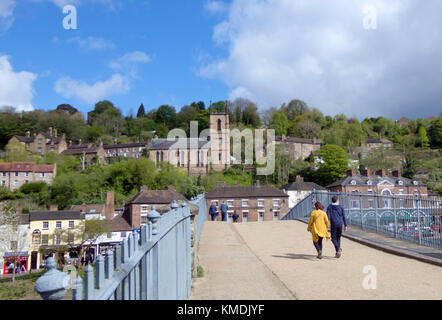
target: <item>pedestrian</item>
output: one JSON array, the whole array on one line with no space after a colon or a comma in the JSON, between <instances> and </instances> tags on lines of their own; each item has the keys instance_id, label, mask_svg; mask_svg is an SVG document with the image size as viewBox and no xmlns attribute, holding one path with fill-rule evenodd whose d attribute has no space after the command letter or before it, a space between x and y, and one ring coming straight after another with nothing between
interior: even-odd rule
<instances>
[{"instance_id":1,"label":"pedestrian","mask_svg":"<svg viewBox=\"0 0 442 320\"><path fill-rule=\"evenodd\" d=\"M209 213L211 216L212 221L216 221L216 217L218 214L218 212L214 202L212 202L212 204L209 209Z\"/></svg>"},{"instance_id":2,"label":"pedestrian","mask_svg":"<svg viewBox=\"0 0 442 320\"><path fill-rule=\"evenodd\" d=\"M233 220L234 223L238 222L239 215L238 214L236 211L237 210L235 210L232 216Z\"/></svg>"},{"instance_id":3,"label":"pedestrian","mask_svg":"<svg viewBox=\"0 0 442 320\"><path fill-rule=\"evenodd\" d=\"M343 224L344 226L344 232L348 231L347 230L347 225L343 206L339 204L338 196L332 196L332 204L329 205L327 209L327 215L329 219L331 228L331 240L335 248L336 252L335 258L340 258L342 253L342 249L340 243L341 238L343 230Z\"/></svg>"},{"instance_id":4,"label":"pedestrian","mask_svg":"<svg viewBox=\"0 0 442 320\"><path fill-rule=\"evenodd\" d=\"M226 205L224 201L223 201L220 207L220 209L222 216L222 221L227 221L226 217L227 217L228 206Z\"/></svg>"},{"instance_id":5,"label":"pedestrian","mask_svg":"<svg viewBox=\"0 0 442 320\"><path fill-rule=\"evenodd\" d=\"M312 233L313 243L318 253L317 258L322 260L322 244L323 238L327 238L327 242L330 238L328 231L329 222L328 219L327 214L323 211L324 209L323 205L319 202L315 202L315 210L311 212L310 219L308 225L307 231Z\"/></svg>"}]
</instances>

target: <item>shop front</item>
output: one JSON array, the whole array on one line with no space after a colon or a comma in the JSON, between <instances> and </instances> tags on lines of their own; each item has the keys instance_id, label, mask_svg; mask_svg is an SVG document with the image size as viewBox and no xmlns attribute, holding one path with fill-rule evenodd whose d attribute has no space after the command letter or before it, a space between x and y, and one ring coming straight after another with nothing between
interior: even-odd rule
<instances>
[{"instance_id":1,"label":"shop front","mask_svg":"<svg viewBox=\"0 0 442 320\"><path fill-rule=\"evenodd\" d=\"M28 262L28 252L7 252L4 254L3 261L3 268L2 270L3 274L12 274L14 271L14 266L15 268L15 273L17 274L23 272L27 272L29 271Z\"/></svg>"}]
</instances>

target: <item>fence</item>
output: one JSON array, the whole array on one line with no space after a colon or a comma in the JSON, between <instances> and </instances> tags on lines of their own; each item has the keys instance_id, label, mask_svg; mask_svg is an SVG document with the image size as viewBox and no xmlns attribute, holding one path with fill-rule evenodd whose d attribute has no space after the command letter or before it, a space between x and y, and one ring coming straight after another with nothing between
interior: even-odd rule
<instances>
[{"instance_id":1,"label":"fence","mask_svg":"<svg viewBox=\"0 0 442 320\"><path fill-rule=\"evenodd\" d=\"M366 194L355 194L332 192L313 191L310 195L297 204L282 220L301 219L308 219L316 201L321 202L326 209L331 202L331 198L336 195L339 199L339 203L344 206L347 224L383 234L429 247L442 248L442 200L427 199L415 197L399 196L390 196Z\"/></svg>"},{"instance_id":2,"label":"fence","mask_svg":"<svg viewBox=\"0 0 442 320\"><path fill-rule=\"evenodd\" d=\"M148 214L149 224L141 227L139 233L134 233L120 245L116 246L114 251L107 251L105 257L98 255L95 266L95 272L91 264L85 268L84 281L79 277L70 281L73 282L73 300L178 300L189 299L192 282L191 227L191 213L185 202L180 206L174 201L170 211L161 215L153 208ZM48 272L36 281L35 290L45 298L54 300L61 299L66 292L66 274L55 270L55 262L49 261L48 266ZM199 206L204 202L204 207L199 209L201 213L205 206L204 196L199 196L192 203ZM197 230L202 228L202 218L197 216Z\"/></svg>"},{"instance_id":3,"label":"fence","mask_svg":"<svg viewBox=\"0 0 442 320\"><path fill-rule=\"evenodd\" d=\"M199 211L197 216L196 217L195 228L196 226L195 235L195 243L198 245L201 234L204 223L208 220L208 213L206 201L204 194L202 194L193 199L192 199L191 203L199 207Z\"/></svg>"}]
</instances>

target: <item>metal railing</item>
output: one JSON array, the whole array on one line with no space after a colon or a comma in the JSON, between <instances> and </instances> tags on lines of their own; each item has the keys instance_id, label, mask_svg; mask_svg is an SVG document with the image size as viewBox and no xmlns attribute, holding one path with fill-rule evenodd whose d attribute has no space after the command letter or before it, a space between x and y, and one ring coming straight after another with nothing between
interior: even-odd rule
<instances>
[{"instance_id":1,"label":"metal railing","mask_svg":"<svg viewBox=\"0 0 442 320\"><path fill-rule=\"evenodd\" d=\"M95 269L89 264L85 269L84 280L78 277L69 281L73 288L72 295L73 300L181 300L189 298L192 284L191 213L189 208L184 201L180 207L175 201L171 206L171 210L161 215L153 207L148 215L149 221L148 225L141 226L139 234L135 232L112 250L107 251L105 255L97 257ZM37 280L35 290L43 296L43 298L57 300L62 298L66 293L66 273L54 270L56 264L51 261L47 273ZM206 208L204 195L200 195L191 202L199 207L199 213ZM197 234L201 233L204 218L198 216L207 216L206 212L196 216L196 226ZM65 284L56 284L58 280ZM61 294L53 294L58 290Z\"/></svg>"},{"instance_id":2,"label":"metal railing","mask_svg":"<svg viewBox=\"0 0 442 320\"><path fill-rule=\"evenodd\" d=\"M324 206L326 211L327 206L332 203L331 198L336 195L339 199L339 203L344 207L347 224L353 226L384 234L388 236L420 244L425 246L437 248L442 248L442 200L417 197L403 196L389 196L373 194L352 194L346 193L315 191L305 198L289 211L289 213L282 220L303 219L308 219L316 201L321 202Z\"/></svg>"}]
</instances>

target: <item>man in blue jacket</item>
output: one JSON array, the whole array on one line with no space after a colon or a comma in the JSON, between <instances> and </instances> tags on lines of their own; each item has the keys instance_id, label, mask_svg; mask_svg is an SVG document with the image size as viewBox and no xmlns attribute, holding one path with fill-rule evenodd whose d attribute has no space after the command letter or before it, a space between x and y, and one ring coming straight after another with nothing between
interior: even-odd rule
<instances>
[{"instance_id":1,"label":"man in blue jacket","mask_svg":"<svg viewBox=\"0 0 442 320\"><path fill-rule=\"evenodd\" d=\"M329 219L331 228L331 238L332 242L335 247L336 251L336 258L340 258L342 251L342 249L340 245L340 241L343 229L342 227L344 224L344 231L347 231L347 225L343 206L340 205L337 196L332 196L332 204L329 205L327 209L327 215Z\"/></svg>"},{"instance_id":2,"label":"man in blue jacket","mask_svg":"<svg viewBox=\"0 0 442 320\"><path fill-rule=\"evenodd\" d=\"M214 203L212 201L212 203L209 209L209 213L211 216L212 221L216 221L216 216L217 218L218 213L217 209Z\"/></svg>"},{"instance_id":3,"label":"man in blue jacket","mask_svg":"<svg viewBox=\"0 0 442 320\"><path fill-rule=\"evenodd\" d=\"M225 203L224 200L220 207L220 209L222 216L222 221L227 221L226 217L227 215L228 207Z\"/></svg>"}]
</instances>

